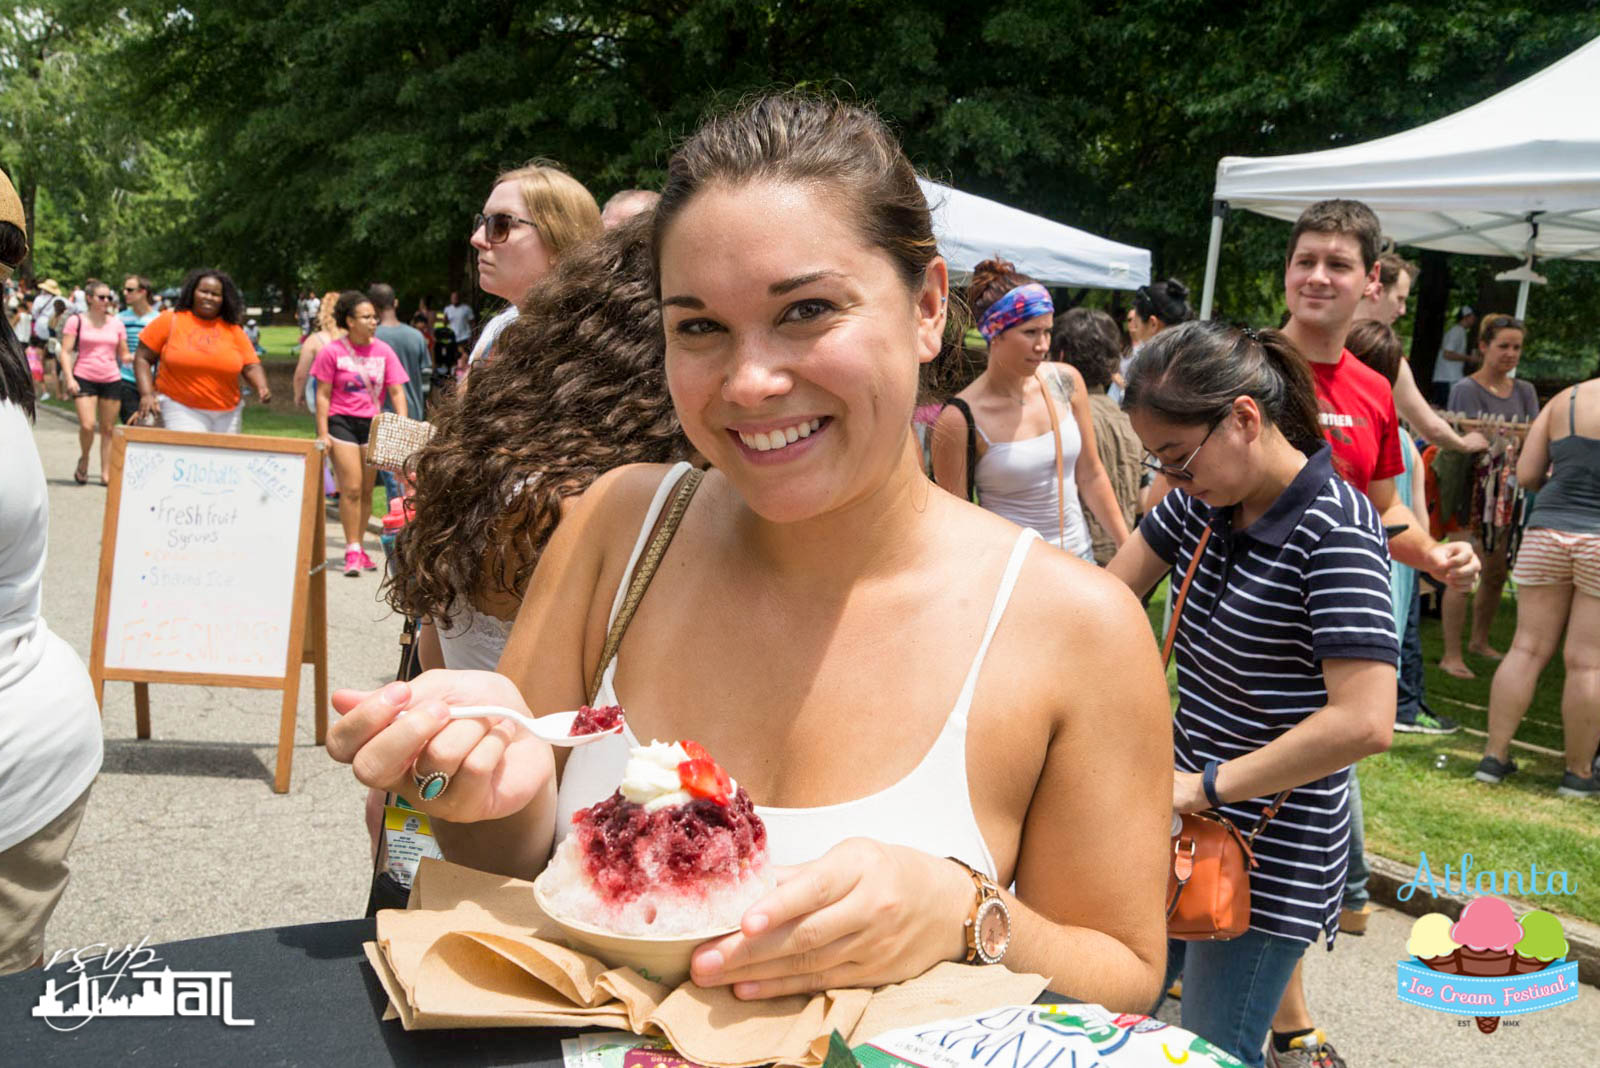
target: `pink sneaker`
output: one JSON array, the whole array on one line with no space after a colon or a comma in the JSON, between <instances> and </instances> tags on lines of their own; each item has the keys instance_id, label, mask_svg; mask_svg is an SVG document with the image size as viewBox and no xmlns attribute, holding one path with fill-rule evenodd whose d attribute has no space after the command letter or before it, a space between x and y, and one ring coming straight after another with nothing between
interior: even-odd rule
<instances>
[{"instance_id":1,"label":"pink sneaker","mask_svg":"<svg viewBox=\"0 0 1600 1068\"><path fill-rule=\"evenodd\" d=\"M344 574L348 577L355 577L359 575L361 568L361 562L365 554L359 547L353 545L346 548L344 556Z\"/></svg>"},{"instance_id":2,"label":"pink sneaker","mask_svg":"<svg viewBox=\"0 0 1600 1068\"><path fill-rule=\"evenodd\" d=\"M361 546L354 547L357 561L362 569L369 571L373 571L377 570L377 565Z\"/></svg>"}]
</instances>

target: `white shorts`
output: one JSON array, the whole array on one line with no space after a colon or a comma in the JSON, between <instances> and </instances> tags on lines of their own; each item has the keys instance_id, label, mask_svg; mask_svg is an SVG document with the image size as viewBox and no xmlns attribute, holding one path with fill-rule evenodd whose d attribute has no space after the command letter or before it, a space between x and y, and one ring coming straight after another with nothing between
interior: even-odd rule
<instances>
[{"instance_id":1,"label":"white shorts","mask_svg":"<svg viewBox=\"0 0 1600 1068\"><path fill-rule=\"evenodd\" d=\"M159 400L164 429L192 432L203 432L229 434L239 434L241 427L243 403L225 410L211 410L188 407L165 395L160 395Z\"/></svg>"},{"instance_id":2,"label":"white shorts","mask_svg":"<svg viewBox=\"0 0 1600 1068\"><path fill-rule=\"evenodd\" d=\"M1536 527L1526 529L1512 572L1512 578L1520 585L1572 585L1577 591L1592 596L1600 597L1600 534L1571 533L1548 528Z\"/></svg>"}]
</instances>

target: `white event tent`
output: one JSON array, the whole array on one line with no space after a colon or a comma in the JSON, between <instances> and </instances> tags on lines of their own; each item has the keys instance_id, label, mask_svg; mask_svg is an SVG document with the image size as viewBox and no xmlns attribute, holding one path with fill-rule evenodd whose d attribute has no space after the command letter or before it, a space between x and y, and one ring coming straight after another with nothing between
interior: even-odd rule
<instances>
[{"instance_id":1,"label":"white event tent","mask_svg":"<svg viewBox=\"0 0 1600 1068\"><path fill-rule=\"evenodd\" d=\"M1121 244L933 181L919 179L933 216L934 234L955 278L966 277L980 261L999 255L1013 263L1018 271L1044 284L1132 290L1149 283L1151 258L1148 250Z\"/></svg>"},{"instance_id":2,"label":"white event tent","mask_svg":"<svg viewBox=\"0 0 1600 1068\"><path fill-rule=\"evenodd\" d=\"M1261 158L1225 157L1219 163L1200 317L1210 317L1223 222L1228 209L1241 209L1293 221L1307 205L1333 196L1362 200L1379 214L1385 235L1402 244L1443 251L1524 259L1523 266L1500 277L1521 282L1517 313L1524 315L1533 259L1600 259L1600 41L1599 37L1548 68L1472 107L1412 130L1377 140L1319 152Z\"/></svg>"}]
</instances>

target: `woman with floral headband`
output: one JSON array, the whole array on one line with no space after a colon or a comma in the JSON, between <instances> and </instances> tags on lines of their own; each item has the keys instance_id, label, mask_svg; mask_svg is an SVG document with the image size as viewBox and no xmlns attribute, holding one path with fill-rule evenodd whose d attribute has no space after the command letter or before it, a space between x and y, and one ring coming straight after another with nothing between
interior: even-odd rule
<instances>
[{"instance_id":1,"label":"woman with floral headband","mask_svg":"<svg viewBox=\"0 0 1600 1068\"><path fill-rule=\"evenodd\" d=\"M1128 537L1127 526L1096 449L1088 393L1080 373L1069 365L1048 361L1055 309L1047 290L1002 260L986 260L976 267L966 295L968 303L990 348L986 369L946 407L934 426L932 454L937 484L1039 534L1050 543L1093 563L1092 541L1079 504L1079 495L1119 547Z\"/></svg>"}]
</instances>

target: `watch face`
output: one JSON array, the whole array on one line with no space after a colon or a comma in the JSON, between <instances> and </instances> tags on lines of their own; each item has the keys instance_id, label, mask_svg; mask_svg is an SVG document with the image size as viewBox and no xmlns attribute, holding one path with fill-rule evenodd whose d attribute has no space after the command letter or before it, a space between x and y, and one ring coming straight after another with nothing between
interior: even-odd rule
<instances>
[{"instance_id":1,"label":"watch face","mask_svg":"<svg viewBox=\"0 0 1600 1068\"><path fill-rule=\"evenodd\" d=\"M998 963L1002 958L1008 946L1010 935L1010 919L1003 902L996 898L984 903L977 919L977 943L978 955L984 963Z\"/></svg>"}]
</instances>

